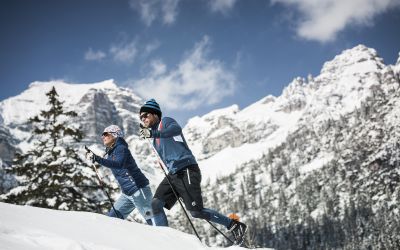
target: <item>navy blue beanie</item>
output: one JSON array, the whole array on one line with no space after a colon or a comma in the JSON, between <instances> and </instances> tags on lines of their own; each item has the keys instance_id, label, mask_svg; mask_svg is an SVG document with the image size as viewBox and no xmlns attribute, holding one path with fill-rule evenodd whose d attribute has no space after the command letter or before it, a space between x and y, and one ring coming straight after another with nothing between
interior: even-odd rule
<instances>
[{"instance_id":1,"label":"navy blue beanie","mask_svg":"<svg viewBox=\"0 0 400 250\"><path fill-rule=\"evenodd\" d=\"M151 99L147 101L146 102L140 109L140 110L139 114L143 112L149 112L147 113L157 114L160 119L162 115L162 113L159 104L154 100L156 99Z\"/></svg>"}]
</instances>

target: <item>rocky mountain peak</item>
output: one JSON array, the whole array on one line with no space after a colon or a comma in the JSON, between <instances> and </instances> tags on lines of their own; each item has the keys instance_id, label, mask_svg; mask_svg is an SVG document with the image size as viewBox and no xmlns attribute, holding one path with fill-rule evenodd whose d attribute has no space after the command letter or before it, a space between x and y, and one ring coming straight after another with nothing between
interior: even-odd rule
<instances>
[{"instance_id":1,"label":"rocky mountain peak","mask_svg":"<svg viewBox=\"0 0 400 250\"><path fill-rule=\"evenodd\" d=\"M398 55L399 56L396 63L394 67L395 72L398 74L400 74L400 51Z\"/></svg>"},{"instance_id":2,"label":"rocky mountain peak","mask_svg":"<svg viewBox=\"0 0 400 250\"><path fill-rule=\"evenodd\" d=\"M307 81L303 78L299 77L297 77L283 90L282 94L279 99L282 99L280 109L285 112L290 112L302 109L305 105L306 101Z\"/></svg>"},{"instance_id":3,"label":"rocky mountain peak","mask_svg":"<svg viewBox=\"0 0 400 250\"><path fill-rule=\"evenodd\" d=\"M363 45L359 45L355 47L344 51L340 54L334 57L334 59L325 63L322 68L320 78L324 78L333 79L356 74L361 75L373 72L377 72L384 67L383 59L378 56L376 50L367 47Z\"/></svg>"}]
</instances>

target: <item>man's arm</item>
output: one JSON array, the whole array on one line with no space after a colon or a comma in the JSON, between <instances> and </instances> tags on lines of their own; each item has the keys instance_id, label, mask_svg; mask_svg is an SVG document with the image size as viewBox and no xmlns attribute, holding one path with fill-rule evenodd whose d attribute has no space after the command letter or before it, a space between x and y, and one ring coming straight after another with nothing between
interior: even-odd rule
<instances>
[{"instance_id":1,"label":"man's arm","mask_svg":"<svg viewBox=\"0 0 400 250\"><path fill-rule=\"evenodd\" d=\"M168 117L167 117L162 120L163 124L162 123L163 127L161 131L157 130L159 129L152 130L152 137L155 138L167 138L177 136L181 134L182 133L182 129L178 123L173 119Z\"/></svg>"}]
</instances>

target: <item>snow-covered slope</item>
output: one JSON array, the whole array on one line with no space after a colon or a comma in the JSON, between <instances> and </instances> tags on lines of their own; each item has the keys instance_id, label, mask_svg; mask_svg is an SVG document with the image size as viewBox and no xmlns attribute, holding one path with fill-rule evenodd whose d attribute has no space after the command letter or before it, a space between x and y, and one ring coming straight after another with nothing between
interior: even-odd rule
<instances>
[{"instance_id":1,"label":"snow-covered slope","mask_svg":"<svg viewBox=\"0 0 400 250\"><path fill-rule=\"evenodd\" d=\"M105 250L130 250L134 249L149 250L180 250L221 249L219 248L210 248L200 243L195 236L178 231L171 228L161 227L152 227L147 225L124 221L97 214L82 212L72 212L60 211L24 206L18 206L4 203L0 203L0 245L2 250ZM243 249L243 248L232 246L227 249Z\"/></svg>"}]
</instances>

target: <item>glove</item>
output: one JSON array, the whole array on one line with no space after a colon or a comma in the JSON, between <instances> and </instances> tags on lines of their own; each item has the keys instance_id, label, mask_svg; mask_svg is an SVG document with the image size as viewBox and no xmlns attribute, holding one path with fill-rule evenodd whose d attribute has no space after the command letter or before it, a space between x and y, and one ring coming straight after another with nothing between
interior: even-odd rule
<instances>
[{"instance_id":1,"label":"glove","mask_svg":"<svg viewBox=\"0 0 400 250\"><path fill-rule=\"evenodd\" d=\"M143 139L150 138L152 137L152 133L150 129L146 128L140 128L139 135L140 138Z\"/></svg>"},{"instance_id":2,"label":"glove","mask_svg":"<svg viewBox=\"0 0 400 250\"><path fill-rule=\"evenodd\" d=\"M86 159L90 160L92 163L95 163L98 156L91 151L88 151L86 154Z\"/></svg>"},{"instance_id":3,"label":"glove","mask_svg":"<svg viewBox=\"0 0 400 250\"><path fill-rule=\"evenodd\" d=\"M142 139L151 138L152 136L152 134L151 129L144 127L141 123L140 125L139 135L140 139Z\"/></svg>"}]
</instances>

